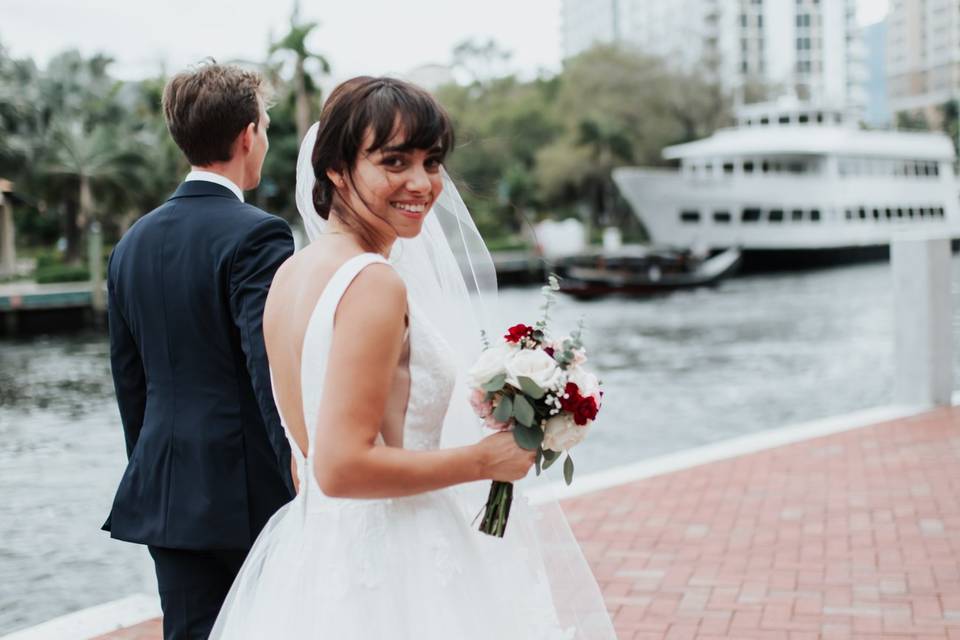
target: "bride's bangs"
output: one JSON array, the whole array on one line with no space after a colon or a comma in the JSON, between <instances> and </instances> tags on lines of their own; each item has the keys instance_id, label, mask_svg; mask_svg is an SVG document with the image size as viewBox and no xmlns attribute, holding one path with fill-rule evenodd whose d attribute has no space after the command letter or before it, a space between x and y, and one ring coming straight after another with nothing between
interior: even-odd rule
<instances>
[{"instance_id":1,"label":"bride's bangs","mask_svg":"<svg viewBox=\"0 0 960 640\"><path fill-rule=\"evenodd\" d=\"M379 88L367 103L368 109L367 120L374 137L366 152L371 153L392 142L391 148L402 151L420 150L438 150L444 158L454 146L453 128L449 116L428 92L409 84L396 81ZM401 142L393 142L398 135L403 135Z\"/></svg>"}]
</instances>

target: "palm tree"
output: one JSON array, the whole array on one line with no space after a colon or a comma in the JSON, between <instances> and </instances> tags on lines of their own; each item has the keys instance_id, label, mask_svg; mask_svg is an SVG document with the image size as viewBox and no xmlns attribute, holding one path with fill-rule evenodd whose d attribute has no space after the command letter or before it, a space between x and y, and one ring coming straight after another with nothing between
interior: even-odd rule
<instances>
[{"instance_id":1,"label":"palm tree","mask_svg":"<svg viewBox=\"0 0 960 640\"><path fill-rule=\"evenodd\" d=\"M80 259L80 238L83 229L96 219L98 211L94 195L109 196L115 201L135 192L137 177L136 169L142 162L142 156L134 152L125 142L130 139L130 132L120 131L119 127L100 124L88 132L78 120L55 122L52 128L53 144L48 147L49 152L41 166L41 172L64 189L66 213L64 230L67 243L66 262L78 263Z\"/></svg>"},{"instance_id":2,"label":"palm tree","mask_svg":"<svg viewBox=\"0 0 960 640\"><path fill-rule=\"evenodd\" d=\"M301 23L299 17L299 2L295 2L289 32L282 38L271 46L269 52L271 56L281 52L292 54L294 63L293 78L293 91L295 99L295 119L299 141L303 139L313 120L313 105L311 99L317 92L317 85L307 70L307 63L313 59L318 63L323 74L330 74L330 65L323 55L309 51L305 43L310 33L320 25L316 22Z\"/></svg>"}]
</instances>

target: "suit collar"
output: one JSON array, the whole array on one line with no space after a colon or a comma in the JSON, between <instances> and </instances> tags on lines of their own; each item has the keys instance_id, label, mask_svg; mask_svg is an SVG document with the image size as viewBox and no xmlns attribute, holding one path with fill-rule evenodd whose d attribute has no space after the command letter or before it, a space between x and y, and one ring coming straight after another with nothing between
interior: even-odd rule
<instances>
[{"instance_id":1,"label":"suit collar","mask_svg":"<svg viewBox=\"0 0 960 640\"><path fill-rule=\"evenodd\" d=\"M186 197L198 197L207 196L224 197L240 202L232 191L228 188L224 186L202 180L191 180L180 184L180 185L170 199L174 199Z\"/></svg>"}]
</instances>

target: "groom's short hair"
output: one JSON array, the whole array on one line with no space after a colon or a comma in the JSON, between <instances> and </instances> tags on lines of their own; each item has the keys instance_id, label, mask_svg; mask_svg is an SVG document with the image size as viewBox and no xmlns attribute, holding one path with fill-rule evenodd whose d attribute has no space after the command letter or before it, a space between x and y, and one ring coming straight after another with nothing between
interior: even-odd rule
<instances>
[{"instance_id":1,"label":"groom's short hair","mask_svg":"<svg viewBox=\"0 0 960 640\"><path fill-rule=\"evenodd\" d=\"M206 166L216 162L225 162L231 160L233 144L239 134L252 122L258 128L260 116L260 103L266 99L263 79L259 73L232 65L225 65L209 60L171 77L164 88L162 103L166 123L171 135L192 166Z\"/></svg>"}]
</instances>

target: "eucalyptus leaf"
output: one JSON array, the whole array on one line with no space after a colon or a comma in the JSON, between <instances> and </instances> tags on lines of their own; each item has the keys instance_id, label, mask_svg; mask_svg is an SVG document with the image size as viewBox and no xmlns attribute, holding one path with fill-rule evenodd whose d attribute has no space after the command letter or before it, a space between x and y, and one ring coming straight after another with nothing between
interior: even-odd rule
<instances>
[{"instance_id":1,"label":"eucalyptus leaf","mask_svg":"<svg viewBox=\"0 0 960 640\"><path fill-rule=\"evenodd\" d=\"M531 398L535 400L539 400L545 395L545 391L530 378L525 376L518 376L518 381L524 393Z\"/></svg>"},{"instance_id":2,"label":"eucalyptus leaf","mask_svg":"<svg viewBox=\"0 0 960 640\"><path fill-rule=\"evenodd\" d=\"M567 485L570 485L572 482L574 471L574 464L568 452L566 459L564 463L563 472L565 481Z\"/></svg>"},{"instance_id":3,"label":"eucalyptus leaf","mask_svg":"<svg viewBox=\"0 0 960 640\"><path fill-rule=\"evenodd\" d=\"M519 428L514 428L512 431L517 445L526 450L533 451L539 448L542 442L544 434L541 429Z\"/></svg>"},{"instance_id":4,"label":"eucalyptus leaf","mask_svg":"<svg viewBox=\"0 0 960 640\"><path fill-rule=\"evenodd\" d=\"M541 465L543 458L543 448L538 447L535 460L536 475L539 476L542 470Z\"/></svg>"},{"instance_id":5,"label":"eucalyptus leaf","mask_svg":"<svg viewBox=\"0 0 960 640\"><path fill-rule=\"evenodd\" d=\"M519 423L526 427L532 427L535 416L534 408L524 395L518 395L514 397L513 406L513 415Z\"/></svg>"},{"instance_id":6,"label":"eucalyptus leaf","mask_svg":"<svg viewBox=\"0 0 960 640\"><path fill-rule=\"evenodd\" d=\"M547 449L548 450L544 450L544 462L542 466L544 470L548 469L561 457L557 453ZM548 453L553 455L548 456Z\"/></svg>"},{"instance_id":7,"label":"eucalyptus leaf","mask_svg":"<svg viewBox=\"0 0 960 640\"><path fill-rule=\"evenodd\" d=\"M493 392L498 391L503 388L506 380L506 374L500 374L495 377L483 385L482 386L483 391Z\"/></svg>"},{"instance_id":8,"label":"eucalyptus leaf","mask_svg":"<svg viewBox=\"0 0 960 640\"><path fill-rule=\"evenodd\" d=\"M513 414L513 402L509 396L503 396L500 401L500 402L494 410L493 417L497 422L504 423L509 421Z\"/></svg>"}]
</instances>

